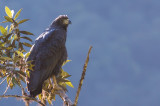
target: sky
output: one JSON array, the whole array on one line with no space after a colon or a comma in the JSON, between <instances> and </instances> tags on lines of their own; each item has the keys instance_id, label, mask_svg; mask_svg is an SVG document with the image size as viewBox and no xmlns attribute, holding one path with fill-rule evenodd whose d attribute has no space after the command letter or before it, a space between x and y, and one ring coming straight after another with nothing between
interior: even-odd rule
<instances>
[{"instance_id":1,"label":"sky","mask_svg":"<svg viewBox=\"0 0 160 106\"><path fill-rule=\"evenodd\" d=\"M4 21L3 16L5 16L4 8L7 6L11 9L15 10L15 12L22 8L23 8L22 12L19 18L22 19L26 18L31 20L21 25L20 29L29 31L35 34L36 36L32 38L33 40L41 34L50 24L56 17L62 14L66 14L72 22L68 29L67 41L66 43L68 54L68 58L72 60L62 68L72 75L70 79L75 88L68 88L69 90L68 95L71 99L73 101L76 94L76 91L89 46L94 46L91 53L86 75L79 99L78 106L149 106L159 106L160 104L159 97L160 99L160 91L159 93L160 85L160 46L160 1L156 0L100 0L96 1L90 0L82 0L78 1L72 0L47 0L43 1L39 0L34 0L34 4L31 0L22 1L18 0L0 0L0 21ZM22 100L17 100L14 98L0 99L0 106L9 106L12 104L19 106L25 105ZM15 90L9 90L6 94L17 94L21 95L20 89L17 86ZM55 106L63 105L61 100L58 96L53 104ZM6 86L4 84L0 86L0 96L4 91ZM32 103L31 106L37 105L36 103ZM6 24L0 24L4 26ZM27 48L28 52L29 48Z\"/></svg>"}]
</instances>

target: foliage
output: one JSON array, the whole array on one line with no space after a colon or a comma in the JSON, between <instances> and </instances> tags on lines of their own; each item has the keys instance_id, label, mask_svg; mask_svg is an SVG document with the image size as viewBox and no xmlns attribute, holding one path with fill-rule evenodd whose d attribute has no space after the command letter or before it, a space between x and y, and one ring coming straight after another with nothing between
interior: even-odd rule
<instances>
[{"instance_id":1,"label":"foliage","mask_svg":"<svg viewBox=\"0 0 160 106\"><path fill-rule=\"evenodd\" d=\"M28 69L32 70L33 65L28 65L26 64L31 64L31 62L25 62L26 58L29 56L29 52L28 52L24 49L27 47L31 47L32 45L31 46L32 39L28 36L32 36L34 35L30 32L22 30L19 29L19 26L23 23L29 20L30 19L25 19L19 20L18 18L22 10L21 8L14 16L14 11L9 9L6 5L5 10L7 16L4 16L5 19L6 20L1 23L7 23L7 21L10 25L5 26L7 27L0 26L0 33L1 31L0 40L0 80L2 80L0 84L2 84L6 79L7 83L7 87L4 93L5 94L9 87L12 89L17 85L21 87L22 89L22 83L26 83L26 79L27 75L29 78L29 73ZM55 96L56 94L54 89L53 88L53 83L52 85L53 80L51 78L44 82L43 89L44 93L43 93L38 96L41 101L47 100L50 105L52 102L52 100L55 100ZM72 83L67 79L70 75L62 69L58 77L57 78L57 82L59 86L63 88L63 90L67 91L66 85L73 87ZM67 60L63 65L70 61L71 60Z\"/></svg>"}]
</instances>

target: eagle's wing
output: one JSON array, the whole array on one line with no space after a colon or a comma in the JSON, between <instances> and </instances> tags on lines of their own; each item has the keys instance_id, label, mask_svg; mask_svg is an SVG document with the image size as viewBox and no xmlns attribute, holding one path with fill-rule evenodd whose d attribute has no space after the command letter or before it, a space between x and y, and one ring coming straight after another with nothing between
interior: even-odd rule
<instances>
[{"instance_id":1,"label":"eagle's wing","mask_svg":"<svg viewBox=\"0 0 160 106\"><path fill-rule=\"evenodd\" d=\"M33 71L30 71L30 76L27 86L28 84L28 89L29 91L33 91L37 89L39 88L37 87L42 87L43 82L52 74L52 72L56 66L59 61L63 61L64 60L60 60L62 56L63 53L61 52L66 52L65 44L66 38L66 32L64 30L56 29L57 30L53 29L52 30L48 30L43 33L37 38L35 43L31 49L30 54L30 55L27 60L28 61L32 60L33 61L32 63L34 66Z\"/></svg>"},{"instance_id":2,"label":"eagle's wing","mask_svg":"<svg viewBox=\"0 0 160 106\"><path fill-rule=\"evenodd\" d=\"M40 35L36 40L34 45L32 46L30 50L30 54L26 61L35 60L36 55L38 54L39 50L44 42L46 42L48 39L53 37L55 32L57 31L54 29L51 30L47 30Z\"/></svg>"}]
</instances>

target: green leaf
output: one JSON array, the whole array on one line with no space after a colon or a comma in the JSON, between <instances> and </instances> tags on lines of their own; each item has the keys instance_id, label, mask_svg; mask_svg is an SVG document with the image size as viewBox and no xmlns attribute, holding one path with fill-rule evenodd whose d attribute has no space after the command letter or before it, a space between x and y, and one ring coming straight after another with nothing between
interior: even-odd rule
<instances>
[{"instance_id":1,"label":"green leaf","mask_svg":"<svg viewBox=\"0 0 160 106\"><path fill-rule=\"evenodd\" d=\"M6 35L7 34L7 30L2 26L0 26L0 30L3 35Z\"/></svg>"},{"instance_id":2,"label":"green leaf","mask_svg":"<svg viewBox=\"0 0 160 106\"><path fill-rule=\"evenodd\" d=\"M26 31L18 31L21 33L27 35L33 35L33 33Z\"/></svg>"},{"instance_id":3,"label":"green leaf","mask_svg":"<svg viewBox=\"0 0 160 106\"><path fill-rule=\"evenodd\" d=\"M3 64L5 62L1 61L0 60L0 64Z\"/></svg>"},{"instance_id":4,"label":"green leaf","mask_svg":"<svg viewBox=\"0 0 160 106\"><path fill-rule=\"evenodd\" d=\"M24 56L22 52L18 51L15 52L19 55L17 56L21 56L23 59Z\"/></svg>"},{"instance_id":5,"label":"green leaf","mask_svg":"<svg viewBox=\"0 0 160 106\"><path fill-rule=\"evenodd\" d=\"M26 82L24 78L26 78L21 76L21 75L19 76L22 81L25 82Z\"/></svg>"},{"instance_id":6,"label":"green leaf","mask_svg":"<svg viewBox=\"0 0 160 106\"><path fill-rule=\"evenodd\" d=\"M14 61L15 55L15 54L14 52L12 56L12 57Z\"/></svg>"},{"instance_id":7,"label":"green leaf","mask_svg":"<svg viewBox=\"0 0 160 106\"><path fill-rule=\"evenodd\" d=\"M34 65L30 64L28 67L29 70L34 71L33 69Z\"/></svg>"},{"instance_id":8,"label":"green leaf","mask_svg":"<svg viewBox=\"0 0 160 106\"><path fill-rule=\"evenodd\" d=\"M30 52L27 52L25 55L25 59L27 59L30 54Z\"/></svg>"},{"instance_id":9,"label":"green leaf","mask_svg":"<svg viewBox=\"0 0 160 106\"><path fill-rule=\"evenodd\" d=\"M23 36L25 37L19 37L25 39L32 42L32 38L31 40L29 37Z\"/></svg>"},{"instance_id":10,"label":"green leaf","mask_svg":"<svg viewBox=\"0 0 160 106\"><path fill-rule=\"evenodd\" d=\"M17 29L14 30L18 38L19 37L20 37L19 33L19 29L15 28Z\"/></svg>"},{"instance_id":11,"label":"green leaf","mask_svg":"<svg viewBox=\"0 0 160 106\"><path fill-rule=\"evenodd\" d=\"M5 37L5 41L10 40L8 39L12 34L11 32L9 35L8 33Z\"/></svg>"},{"instance_id":12,"label":"green leaf","mask_svg":"<svg viewBox=\"0 0 160 106\"><path fill-rule=\"evenodd\" d=\"M57 81L60 82L71 82L69 80L64 78L59 78L58 76Z\"/></svg>"},{"instance_id":13,"label":"green leaf","mask_svg":"<svg viewBox=\"0 0 160 106\"><path fill-rule=\"evenodd\" d=\"M5 29L8 30L8 24Z\"/></svg>"},{"instance_id":14,"label":"green leaf","mask_svg":"<svg viewBox=\"0 0 160 106\"><path fill-rule=\"evenodd\" d=\"M61 76L64 77L70 75L62 69L61 70Z\"/></svg>"},{"instance_id":15,"label":"green leaf","mask_svg":"<svg viewBox=\"0 0 160 106\"><path fill-rule=\"evenodd\" d=\"M8 85L11 79L11 76L10 74L7 78L7 83Z\"/></svg>"},{"instance_id":16,"label":"green leaf","mask_svg":"<svg viewBox=\"0 0 160 106\"><path fill-rule=\"evenodd\" d=\"M63 88L64 91L68 91L66 87L66 84L63 82L57 84L59 85L59 86Z\"/></svg>"},{"instance_id":17,"label":"green leaf","mask_svg":"<svg viewBox=\"0 0 160 106\"><path fill-rule=\"evenodd\" d=\"M12 90L13 86L15 86L16 81L15 77L12 77L12 80L10 84L10 87Z\"/></svg>"},{"instance_id":18,"label":"green leaf","mask_svg":"<svg viewBox=\"0 0 160 106\"><path fill-rule=\"evenodd\" d=\"M28 47L32 47L32 45L28 43L24 42L22 44Z\"/></svg>"},{"instance_id":19,"label":"green leaf","mask_svg":"<svg viewBox=\"0 0 160 106\"><path fill-rule=\"evenodd\" d=\"M26 74L29 79L30 77L30 73L27 69L26 71Z\"/></svg>"},{"instance_id":20,"label":"green leaf","mask_svg":"<svg viewBox=\"0 0 160 106\"><path fill-rule=\"evenodd\" d=\"M51 105L52 104L52 100L49 98L47 98L48 103Z\"/></svg>"},{"instance_id":21,"label":"green leaf","mask_svg":"<svg viewBox=\"0 0 160 106\"><path fill-rule=\"evenodd\" d=\"M10 41L11 39L11 44L14 48L15 46L15 36L17 35L12 35Z\"/></svg>"},{"instance_id":22,"label":"green leaf","mask_svg":"<svg viewBox=\"0 0 160 106\"><path fill-rule=\"evenodd\" d=\"M2 77L2 73L0 71L0 77ZM1 84L2 84L2 83L1 82Z\"/></svg>"},{"instance_id":23,"label":"green leaf","mask_svg":"<svg viewBox=\"0 0 160 106\"><path fill-rule=\"evenodd\" d=\"M11 43L12 45L15 41L15 40L19 39L18 38L16 34L14 35L12 35L11 38Z\"/></svg>"},{"instance_id":24,"label":"green leaf","mask_svg":"<svg viewBox=\"0 0 160 106\"><path fill-rule=\"evenodd\" d=\"M7 15L11 18L12 18L12 13L10 9L6 6L5 7L5 11Z\"/></svg>"},{"instance_id":25,"label":"green leaf","mask_svg":"<svg viewBox=\"0 0 160 106\"><path fill-rule=\"evenodd\" d=\"M9 21L2 21L4 22L0 22L1 23L5 23Z\"/></svg>"},{"instance_id":26,"label":"green leaf","mask_svg":"<svg viewBox=\"0 0 160 106\"><path fill-rule=\"evenodd\" d=\"M67 85L73 88L74 88L73 84L70 82L65 82Z\"/></svg>"},{"instance_id":27,"label":"green leaf","mask_svg":"<svg viewBox=\"0 0 160 106\"><path fill-rule=\"evenodd\" d=\"M56 95L54 94L52 94L52 98L55 102L56 98Z\"/></svg>"},{"instance_id":28,"label":"green leaf","mask_svg":"<svg viewBox=\"0 0 160 106\"><path fill-rule=\"evenodd\" d=\"M10 50L12 49L12 47L8 47L5 49Z\"/></svg>"},{"instance_id":29,"label":"green leaf","mask_svg":"<svg viewBox=\"0 0 160 106\"><path fill-rule=\"evenodd\" d=\"M22 71L17 71L17 74L18 72L21 76L26 77L26 74Z\"/></svg>"},{"instance_id":30,"label":"green leaf","mask_svg":"<svg viewBox=\"0 0 160 106\"><path fill-rule=\"evenodd\" d=\"M16 78L14 83L18 85L19 86L21 86L21 84L19 80L19 79Z\"/></svg>"},{"instance_id":31,"label":"green leaf","mask_svg":"<svg viewBox=\"0 0 160 106\"><path fill-rule=\"evenodd\" d=\"M13 85L14 81L13 79L10 83L10 85L9 85L11 89L13 88L14 84Z\"/></svg>"},{"instance_id":32,"label":"green leaf","mask_svg":"<svg viewBox=\"0 0 160 106\"><path fill-rule=\"evenodd\" d=\"M19 20L18 24L21 24L29 20L30 19L24 19L20 21Z\"/></svg>"},{"instance_id":33,"label":"green leaf","mask_svg":"<svg viewBox=\"0 0 160 106\"><path fill-rule=\"evenodd\" d=\"M0 59L5 60L13 60L9 57L0 57Z\"/></svg>"},{"instance_id":34,"label":"green leaf","mask_svg":"<svg viewBox=\"0 0 160 106\"><path fill-rule=\"evenodd\" d=\"M67 78L71 76L72 75L67 75L62 78Z\"/></svg>"},{"instance_id":35,"label":"green leaf","mask_svg":"<svg viewBox=\"0 0 160 106\"><path fill-rule=\"evenodd\" d=\"M25 62L28 64L32 64L33 60L31 60L29 61Z\"/></svg>"},{"instance_id":36,"label":"green leaf","mask_svg":"<svg viewBox=\"0 0 160 106\"><path fill-rule=\"evenodd\" d=\"M22 44L23 43L19 42L19 47L22 51L24 49Z\"/></svg>"},{"instance_id":37,"label":"green leaf","mask_svg":"<svg viewBox=\"0 0 160 106\"><path fill-rule=\"evenodd\" d=\"M5 19L9 22L13 23L12 17L11 19L9 16L4 16Z\"/></svg>"},{"instance_id":38,"label":"green leaf","mask_svg":"<svg viewBox=\"0 0 160 106\"><path fill-rule=\"evenodd\" d=\"M71 61L72 60L65 60L67 61L63 62L63 65L61 66L63 66L67 63Z\"/></svg>"},{"instance_id":39,"label":"green leaf","mask_svg":"<svg viewBox=\"0 0 160 106\"><path fill-rule=\"evenodd\" d=\"M32 64L33 60L29 60L31 61L27 61L28 67L27 67L29 70L34 71L33 69L34 65Z\"/></svg>"},{"instance_id":40,"label":"green leaf","mask_svg":"<svg viewBox=\"0 0 160 106\"><path fill-rule=\"evenodd\" d=\"M11 33L14 28L14 25L12 23L10 26L9 33Z\"/></svg>"},{"instance_id":41,"label":"green leaf","mask_svg":"<svg viewBox=\"0 0 160 106\"><path fill-rule=\"evenodd\" d=\"M18 56L17 57L16 55L13 59L13 62L16 63L21 60L20 59Z\"/></svg>"},{"instance_id":42,"label":"green leaf","mask_svg":"<svg viewBox=\"0 0 160 106\"><path fill-rule=\"evenodd\" d=\"M3 70L1 71L4 76L6 76L6 70Z\"/></svg>"},{"instance_id":43,"label":"green leaf","mask_svg":"<svg viewBox=\"0 0 160 106\"><path fill-rule=\"evenodd\" d=\"M40 101L42 98L42 94L39 94L38 97Z\"/></svg>"},{"instance_id":44,"label":"green leaf","mask_svg":"<svg viewBox=\"0 0 160 106\"><path fill-rule=\"evenodd\" d=\"M14 18L14 20L16 20L20 14L22 10L21 8L16 14Z\"/></svg>"}]
</instances>

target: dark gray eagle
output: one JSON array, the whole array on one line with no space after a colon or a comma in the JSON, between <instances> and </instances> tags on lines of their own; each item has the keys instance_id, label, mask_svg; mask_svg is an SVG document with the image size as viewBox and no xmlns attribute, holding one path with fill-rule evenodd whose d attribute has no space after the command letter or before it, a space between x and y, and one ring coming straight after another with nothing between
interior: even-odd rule
<instances>
[{"instance_id":1,"label":"dark gray eagle","mask_svg":"<svg viewBox=\"0 0 160 106\"><path fill-rule=\"evenodd\" d=\"M54 78L57 76L60 71L62 65L65 60L66 62L67 56L67 51L65 45L67 34L67 28L68 26L71 22L66 15L62 15L58 16L44 32L36 39L35 43L32 47L30 51L30 54L27 60L25 61L32 61L33 67L33 71L29 70L30 72L30 77L27 78L27 83L28 91L30 92L30 96L34 97L42 92L42 86L45 80L46 80L50 77L54 76Z\"/></svg>"}]
</instances>

